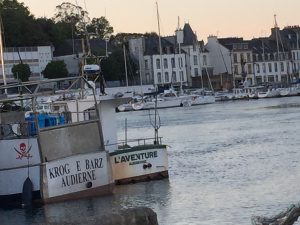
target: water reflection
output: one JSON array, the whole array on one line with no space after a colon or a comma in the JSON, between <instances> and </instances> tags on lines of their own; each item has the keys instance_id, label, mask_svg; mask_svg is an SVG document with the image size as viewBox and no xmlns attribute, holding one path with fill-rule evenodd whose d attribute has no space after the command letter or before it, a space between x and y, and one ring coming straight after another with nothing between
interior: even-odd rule
<instances>
[{"instance_id":1,"label":"water reflection","mask_svg":"<svg viewBox=\"0 0 300 225\"><path fill-rule=\"evenodd\" d=\"M251 215L271 215L276 214L291 204L299 202L300 158L300 125L300 97L220 103L211 105L182 108L160 110L162 125L158 135L164 137L163 141L170 146L169 151L170 179L166 180L120 186L116 187L114 195L96 198L47 205L37 209L28 214L21 209L7 210L0 210L1 224L30 224L44 221L57 222L77 222L83 219L103 215L109 212L139 206L148 206L157 212L159 225L205 225L220 224L225 225L250 224ZM148 111L118 114L119 138L124 139L124 119L128 119L128 138L142 138L146 136L154 136L154 132L149 122Z\"/></svg>"}]
</instances>

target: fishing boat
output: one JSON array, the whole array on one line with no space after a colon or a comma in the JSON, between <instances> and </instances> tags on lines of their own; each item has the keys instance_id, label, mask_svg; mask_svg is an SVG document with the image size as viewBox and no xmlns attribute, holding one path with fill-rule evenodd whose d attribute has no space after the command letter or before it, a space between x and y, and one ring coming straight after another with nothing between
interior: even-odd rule
<instances>
[{"instance_id":1,"label":"fishing boat","mask_svg":"<svg viewBox=\"0 0 300 225\"><path fill-rule=\"evenodd\" d=\"M114 101L107 101L103 100L98 105L98 110L102 119L102 129L104 136L105 144L106 142L105 148L110 154L110 160L112 167L113 177L116 184L120 184L133 183L141 181L146 181L167 178L168 176L168 160L167 145L162 143L162 138L158 136L159 123L160 119L158 117L157 108L155 108L155 112L153 125L155 132L154 138L144 138L128 140L118 141L117 136L117 131L115 109L119 102Z\"/></svg>"},{"instance_id":2,"label":"fishing boat","mask_svg":"<svg viewBox=\"0 0 300 225\"><path fill-rule=\"evenodd\" d=\"M114 184L110 163L109 153L104 149L103 137L99 128L100 118L97 116L92 119L80 121L73 123L63 114L49 115L35 113L30 117L25 119L25 112L22 107L17 105L13 107L10 102L22 102L25 97L13 99L1 99L0 128L1 128L0 141L0 202L4 204L11 202L26 205L30 204L34 200L44 203L54 202L112 193ZM35 96L28 94L26 98L31 98L34 102ZM35 83L38 89L43 80L39 83ZM83 78L79 78L75 81L81 80ZM96 105L95 100L92 104Z\"/></svg>"},{"instance_id":3,"label":"fishing boat","mask_svg":"<svg viewBox=\"0 0 300 225\"><path fill-rule=\"evenodd\" d=\"M93 119L98 113L100 120L100 130L103 138L104 148L109 153L112 170L113 179L116 184L120 184L166 178L168 177L168 162L167 145L162 144L162 139L157 133L159 128L158 121L160 121L156 109L153 121L157 121L157 124L153 122L155 133L155 137L151 138L144 138L125 140L119 141L117 136L116 107L132 98L131 93L120 94L119 92L118 97L109 94L104 96L96 96L97 105L96 109L92 103L93 101L90 97L80 100L75 100L53 101L52 106L54 112L61 112L66 109L65 114L72 114L69 118L73 121L80 121Z\"/></svg>"}]
</instances>

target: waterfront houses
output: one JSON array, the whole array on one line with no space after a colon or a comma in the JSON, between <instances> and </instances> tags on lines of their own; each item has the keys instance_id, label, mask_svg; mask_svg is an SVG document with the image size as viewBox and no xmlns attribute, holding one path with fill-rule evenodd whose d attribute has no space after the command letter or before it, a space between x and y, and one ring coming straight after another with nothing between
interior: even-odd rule
<instances>
[{"instance_id":1,"label":"waterfront houses","mask_svg":"<svg viewBox=\"0 0 300 225\"><path fill-rule=\"evenodd\" d=\"M203 65L207 65L207 56L203 58L202 54L205 55L202 50L203 42L199 42L196 35L192 30L189 24L185 24L183 29L177 29L174 36L162 37L155 35L145 37L130 39L129 42L129 50L131 54L139 63L143 83L169 87L171 86L175 87L192 86L193 78L198 77L202 75Z\"/></svg>"},{"instance_id":2,"label":"waterfront houses","mask_svg":"<svg viewBox=\"0 0 300 225\"><path fill-rule=\"evenodd\" d=\"M250 40L245 40L240 37L232 37L220 38L211 34L207 39L207 43L199 39L190 24L186 23L182 28L178 27L172 36L160 37L154 33L139 35L135 38L128 38L128 44L129 54L136 64L137 68L136 74L139 74L140 84L158 86L164 88L174 87L179 89L186 87L199 87L217 90L229 90L235 87L273 84L277 86L287 86L298 81L300 77L300 26L289 26L281 29L276 25L272 28L269 36L254 38ZM69 40L60 48L54 49L50 46L44 46L13 48L5 48L4 52L5 72L8 82L16 82L11 71L13 65L23 62L30 65L32 73L30 80L43 78L42 71L51 60L62 60L66 63L69 73L73 76L79 74L79 63L82 53L82 40ZM104 49L108 57L108 40L97 41L91 40L91 49L98 52ZM2 74L0 69L0 83L3 83ZM118 48L117 44L114 48Z\"/></svg>"},{"instance_id":3,"label":"waterfront houses","mask_svg":"<svg viewBox=\"0 0 300 225\"><path fill-rule=\"evenodd\" d=\"M214 90L229 89L242 86L251 86L265 84L273 84L277 86L286 86L299 80L300 70L300 53L299 42L300 30L299 26L286 27L281 30L276 26L271 29L271 33L269 37L254 38L250 40L245 40L239 37L219 38L213 35L209 36L206 44L202 41L198 41L196 35L189 24L185 24L183 29L177 29L174 36L161 37L162 54L159 54L159 36L137 38L139 39L129 39L129 49L131 54L139 63L141 76L144 83L150 83L161 86L178 86L201 87L213 88Z\"/></svg>"}]
</instances>

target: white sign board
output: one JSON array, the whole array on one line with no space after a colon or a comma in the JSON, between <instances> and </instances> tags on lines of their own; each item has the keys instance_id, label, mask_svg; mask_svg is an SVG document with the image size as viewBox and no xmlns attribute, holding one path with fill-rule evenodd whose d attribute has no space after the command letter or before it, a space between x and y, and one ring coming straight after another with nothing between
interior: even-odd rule
<instances>
[{"instance_id":1,"label":"white sign board","mask_svg":"<svg viewBox=\"0 0 300 225\"><path fill-rule=\"evenodd\" d=\"M47 183L49 197L54 197L86 190L106 185L111 183L110 178L110 171L107 162L107 156L106 152L98 152L100 153L95 153L78 155L62 159L57 160L46 164Z\"/></svg>"}]
</instances>

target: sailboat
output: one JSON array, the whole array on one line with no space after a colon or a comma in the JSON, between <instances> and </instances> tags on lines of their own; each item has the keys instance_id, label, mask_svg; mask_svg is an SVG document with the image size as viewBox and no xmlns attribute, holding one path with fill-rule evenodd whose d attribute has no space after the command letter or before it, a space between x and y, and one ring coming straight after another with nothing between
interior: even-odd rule
<instances>
[{"instance_id":1,"label":"sailboat","mask_svg":"<svg viewBox=\"0 0 300 225\"><path fill-rule=\"evenodd\" d=\"M116 142L110 141L107 143L112 143L105 146L110 153L113 176L116 184L132 183L140 181L148 181L154 179L161 179L169 177L168 170L168 162L167 145L162 144L162 138L158 136L158 132L160 125L160 119L157 110L158 106L157 95L154 105L154 117L151 121L155 120L152 124L155 132L154 138L150 138L127 140L127 134L124 141L116 145ZM106 106L109 107L110 113L102 114L104 116L108 116L110 117L115 116L115 105ZM103 133L106 133L106 130L111 130L115 128L116 119L111 119L110 122L109 127L104 128ZM99 109L101 114L101 106ZM149 117L151 117L149 111Z\"/></svg>"}]
</instances>

